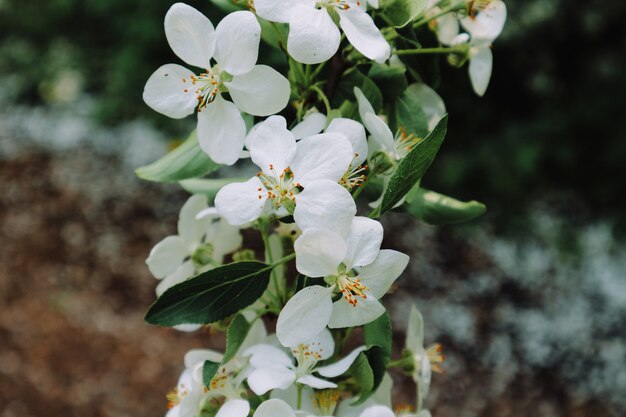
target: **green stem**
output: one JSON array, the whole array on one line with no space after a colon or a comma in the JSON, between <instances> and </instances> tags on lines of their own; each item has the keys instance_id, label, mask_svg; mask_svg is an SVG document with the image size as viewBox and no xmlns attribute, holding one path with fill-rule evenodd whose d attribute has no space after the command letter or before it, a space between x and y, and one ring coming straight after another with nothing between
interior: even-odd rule
<instances>
[{"instance_id":1,"label":"green stem","mask_svg":"<svg viewBox=\"0 0 626 417\"><path fill-rule=\"evenodd\" d=\"M269 226L266 222L259 227L264 245L265 249L265 262L268 264L273 264L274 262L270 243L269 238ZM280 304L281 300L280 287L278 281L278 277L274 268L271 273L271 280L273 284L275 292L275 296Z\"/></svg>"},{"instance_id":2,"label":"green stem","mask_svg":"<svg viewBox=\"0 0 626 417\"><path fill-rule=\"evenodd\" d=\"M323 91L316 85L312 85L311 84L310 89L316 92L318 96L323 102L325 106L327 115L330 113L331 109L330 103L327 97Z\"/></svg>"},{"instance_id":3,"label":"green stem","mask_svg":"<svg viewBox=\"0 0 626 417\"><path fill-rule=\"evenodd\" d=\"M282 258L270 265L270 267L274 268L275 267L282 264L286 263L294 259L295 259L296 255L297 254L293 253Z\"/></svg>"},{"instance_id":4,"label":"green stem","mask_svg":"<svg viewBox=\"0 0 626 417\"><path fill-rule=\"evenodd\" d=\"M300 384L296 384L297 388L297 409L300 410L301 410L302 406L302 385Z\"/></svg>"},{"instance_id":5,"label":"green stem","mask_svg":"<svg viewBox=\"0 0 626 417\"><path fill-rule=\"evenodd\" d=\"M406 55L429 54L440 54L461 53L465 51L467 45L457 45L459 46L449 47L425 48L414 49L398 50L392 52L397 55Z\"/></svg>"}]
</instances>

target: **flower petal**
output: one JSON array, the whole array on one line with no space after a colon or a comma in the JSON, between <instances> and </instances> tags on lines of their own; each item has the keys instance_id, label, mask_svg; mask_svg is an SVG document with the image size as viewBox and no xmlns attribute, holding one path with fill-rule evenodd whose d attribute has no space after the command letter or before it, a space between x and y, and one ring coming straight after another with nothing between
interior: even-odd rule
<instances>
[{"instance_id":1,"label":"flower petal","mask_svg":"<svg viewBox=\"0 0 626 417\"><path fill-rule=\"evenodd\" d=\"M304 187L314 181L324 179L336 182L340 180L346 172L354 156L354 153L351 145L347 138L342 134L336 133L324 133L306 137L300 140L297 145L297 152L291 166L294 176L294 180Z\"/></svg>"},{"instance_id":2,"label":"flower petal","mask_svg":"<svg viewBox=\"0 0 626 417\"><path fill-rule=\"evenodd\" d=\"M261 182L257 177L254 177L243 183L231 183L222 188L217 194L215 200L215 205L218 212L230 225L242 225L255 220L260 216L264 208L267 197L266 193L258 190L265 190Z\"/></svg>"},{"instance_id":3,"label":"flower petal","mask_svg":"<svg viewBox=\"0 0 626 417\"><path fill-rule=\"evenodd\" d=\"M272 68L266 65L256 65L249 71L240 75L236 75L230 82L226 82L225 84L234 102L238 108L247 113L257 116L268 116L277 113L286 107L290 96L290 85L288 80L281 74Z\"/></svg>"},{"instance_id":4,"label":"flower petal","mask_svg":"<svg viewBox=\"0 0 626 417\"><path fill-rule=\"evenodd\" d=\"M312 375L305 375L299 378L298 378L296 382L317 389L337 388L337 384L324 380L325 379L318 378Z\"/></svg>"},{"instance_id":5,"label":"flower petal","mask_svg":"<svg viewBox=\"0 0 626 417\"><path fill-rule=\"evenodd\" d=\"M332 334L326 327L321 332L310 339L303 344L311 346L310 350L314 351L319 354L319 361L324 360L330 358L334 354L335 344Z\"/></svg>"},{"instance_id":6,"label":"flower petal","mask_svg":"<svg viewBox=\"0 0 626 417\"><path fill-rule=\"evenodd\" d=\"M412 352L424 351L423 343L424 345L424 325L422 315L413 304L410 311L406 333L405 348Z\"/></svg>"},{"instance_id":7,"label":"flower petal","mask_svg":"<svg viewBox=\"0 0 626 417\"><path fill-rule=\"evenodd\" d=\"M371 134L371 138L386 152L392 153L396 158L397 156L395 146L394 136L387 124L378 116L372 113L367 113L363 122L365 126Z\"/></svg>"},{"instance_id":8,"label":"flower petal","mask_svg":"<svg viewBox=\"0 0 626 417\"><path fill-rule=\"evenodd\" d=\"M272 345L266 344L257 344L247 349L243 352L243 356L250 356L250 364L256 368L281 368L288 369L293 368L293 358L282 349Z\"/></svg>"},{"instance_id":9,"label":"flower petal","mask_svg":"<svg viewBox=\"0 0 626 417\"><path fill-rule=\"evenodd\" d=\"M345 242L342 237L331 231L316 229L308 229L295 241L294 246L296 254L296 269L302 274L311 277L321 277L337 274L337 268L345 256L347 248Z\"/></svg>"},{"instance_id":10,"label":"flower petal","mask_svg":"<svg viewBox=\"0 0 626 417\"><path fill-rule=\"evenodd\" d=\"M295 417L296 415L292 408L288 404L283 401L279 399L271 399L266 401L265 401L259 405L254 414L253 417Z\"/></svg>"},{"instance_id":11,"label":"flower petal","mask_svg":"<svg viewBox=\"0 0 626 417\"><path fill-rule=\"evenodd\" d=\"M173 272L169 274L157 285L156 290L157 297L159 297L166 291L170 288L194 276L196 273L195 269L191 260L189 260L184 262Z\"/></svg>"},{"instance_id":12,"label":"flower petal","mask_svg":"<svg viewBox=\"0 0 626 417\"><path fill-rule=\"evenodd\" d=\"M183 262L184 258L189 256L189 250L187 242L179 236L168 236L154 246L151 251L148 258L146 259L146 263L150 271L157 279L161 279L175 271Z\"/></svg>"},{"instance_id":13,"label":"flower petal","mask_svg":"<svg viewBox=\"0 0 626 417\"><path fill-rule=\"evenodd\" d=\"M376 114L376 113L368 99L367 99L363 93L358 87L354 87L354 93L357 100L358 108L360 117L362 122L365 123L365 115L369 113Z\"/></svg>"},{"instance_id":14,"label":"flower petal","mask_svg":"<svg viewBox=\"0 0 626 417\"><path fill-rule=\"evenodd\" d=\"M299 228L304 231L310 228L314 228L333 231L343 237L347 236L351 227L352 219L356 213L356 205L350 193L344 188L335 182L328 180L320 180L309 183L306 187L300 194L296 196L296 207L294 213L294 219Z\"/></svg>"},{"instance_id":15,"label":"flower petal","mask_svg":"<svg viewBox=\"0 0 626 417\"><path fill-rule=\"evenodd\" d=\"M143 93L143 99L147 105L156 111L172 118L179 119L193 113L198 103L195 91L191 86L190 77L194 75L191 71L179 65L173 64L166 64L157 69L150 77L146 83Z\"/></svg>"},{"instance_id":16,"label":"flower petal","mask_svg":"<svg viewBox=\"0 0 626 417\"><path fill-rule=\"evenodd\" d=\"M244 120L241 115L238 108L231 102L225 100L218 94L215 100L205 108L198 112L198 122L197 131L199 144L203 151L208 154L211 159L219 164L232 165L238 160L243 147L246 135L246 128Z\"/></svg>"},{"instance_id":17,"label":"flower petal","mask_svg":"<svg viewBox=\"0 0 626 417\"><path fill-rule=\"evenodd\" d=\"M446 108L444 103L440 96L433 89L427 85L422 83L411 84L408 89L411 95L413 95L420 104L422 109L428 121L428 126L429 130L432 130L446 113Z\"/></svg>"},{"instance_id":18,"label":"flower petal","mask_svg":"<svg viewBox=\"0 0 626 417\"><path fill-rule=\"evenodd\" d=\"M499 0L495 0L490 2L484 9L478 11L477 16L467 16L461 20L461 24L471 35L473 39L488 41L493 41L499 36L502 31L507 15L507 11L505 3Z\"/></svg>"},{"instance_id":19,"label":"flower petal","mask_svg":"<svg viewBox=\"0 0 626 417\"><path fill-rule=\"evenodd\" d=\"M221 407L215 416L216 417L247 417L249 413L250 409L248 401L240 399L232 399L225 402Z\"/></svg>"},{"instance_id":20,"label":"flower petal","mask_svg":"<svg viewBox=\"0 0 626 417\"><path fill-rule=\"evenodd\" d=\"M191 369L195 368L199 364L204 364L206 360L213 362L218 363L222 361L223 356L221 353L208 349L192 349L187 352L184 357L184 364L187 369Z\"/></svg>"},{"instance_id":21,"label":"flower petal","mask_svg":"<svg viewBox=\"0 0 626 417\"><path fill-rule=\"evenodd\" d=\"M330 329L339 328L354 327L370 323L382 315L385 311L384 307L370 292L365 291L367 298L358 298L357 304L353 305L347 302L343 297L334 303L331 318L328 325Z\"/></svg>"},{"instance_id":22,"label":"flower petal","mask_svg":"<svg viewBox=\"0 0 626 417\"><path fill-rule=\"evenodd\" d=\"M316 111L307 113L304 117L303 121L296 125L291 131L296 139L297 140L301 139L304 137L314 135L319 133L323 131L326 125L327 117L323 114Z\"/></svg>"},{"instance_id":23,"label":"flower petal","mask_svg":"<svg viewBox=\"0 0 626 417\"><path fill-rule=\"evenodd\" d=\"M306 5L296 4L290 16L289 23L289 32L287 46L289 54L297 61L307 64L317 64L328 60L336 53L339 47L341 36L339 30L331 18L326 8L318 9Z\"/></svg>"},{"instance_id":24,"label":"flower petal","mask_svg":"<svg viewBox=\"0 0 626 417\"><path fill-rule=\"evenodd\" d=\"M180 237L191 243L199 243L211 223L211 219L198 220L196 217L198 213L207 208L208 204L206 195L194 194L185 203L180 211L178 223L178 232Z\"/></svg>"},{"instance_id":25,"label":"flower petal","mask_svg":"<svg viewBox=\"0 0 626 417\"><path fill-rule=\"evenodd\" d=\"M332 378L339 376L345 373L356 359L359 353L368 349L364 346L360 346L349 353L347 356L333 364L317 368L315 371L321 375L325 377Z\"/></svg>"},{"instance_id":26,"label":"flower petal","mask_svg":"<svg viewBox=\"0 0 626 417\"><path fill-rule=\"evenodd\" d=\"M209 19L196 9L184 3L176 3L170 7L166 15L164 24L167 41L175 54L185 62L191 65L202 68L207 68L215 49L215 33L214 28Z\"/></svg>"},{"instance_id":27,"label":"flower petal","mask_svg":"<svg viewBox=\"0 0 626 417\"><path fill-rule=\"evenodd\" d=\"M364 11L358 7L350 7L348 10L339 10L340 25L352 45L366 57L379 63L385 62L390 56L391 50L390 46L374 23L371 17Z\"/></svg>"},{"instance_id":28,"label":"flower petal","mask_svg":"<svg viewBox=\"0 0 626 417\"><path fill-rule=\"evenodd\" d=\"M437 28L436 29L437 37L440 42L445 45L451 45L455 38L459 33L459 21L457 17L454 13L448 13L436 19Z\"/></svg>"},{"instance_id":29,"label":"flower petal","mask_svg":"<svg viewBox=\"0 0 626 417\"><path fill-rule=\"evenodd\" d=\"M208 243L212 244L213 248L213 253L212 258L221 264L225 255L234 252L240 248L242 244L242 238L239 227L230 225L226 220L220 219L217 223L213 223L212 227L215 229L215 234Z\"/></svg>"},{"instance_id":30,"label":"flower petal","mask_svg":"<svg viewBox=\"0 0 626 417\"><path fill-rule=\"evenodd\" d=\"M294 295L286 304L280 314L277 322L276 335L283 346L289 347L293 347L309 339L312 334L318 334L326 327L332 311L332 302L331 295L334 287L327 288L316 285L304 288Z\"/></svg>"},{"instance_id":31,"label":"flower petal","mask_svg":"<svg viewBox=\"0 0 626 417\"><path fill-rule=\"evenodd\" d=\"M346 268L350 269L355 266L364 266L373 262L376 258L379 252L383 237L383 226L377 221L366 217L356 216L352 221L351 229L347 239L347 252L344 261Z\"/></svg>"},{"instance_id":32,"label":"flower petal","mask_svg":"<svg viewBox=\"0 0 626 417\"><path fill-rule=\"evenodd\" d=\"M352 146L354 158L351 164L353 168L362 164L367 157L368 151L365 129L363 125L353 120L345 118L337 118L332 120L325 132L332 133L339 133L344 135L348 139Z\"/></svg>"},{"instance_id":33,"label":"flower petal","mask_svg":"<svg viewBox=\"0 0 626 417\"><path fill-rule=\"evenodd\" d=\"M267 175L272 177L276 177L283 173L285 169L289 167L296 154L296 141L292 134L287 128L285 117L279 116L272 116L257 125L254 132L249 135L247 139L252 161Z\"/></svg>"},{"instance_id":34,"label":"flower petal","mask_svg":"<svg viewBox=\"0 0 626 417\"><path fill-rule=\"evenodd\" d=\"M294 9L295 5L300 4L311 8L315 7L316 0L291 0L287 1L283 0L255 0L254 7L257 15L270 22L289 23L289 19Z\"/></svg>"},{"instance_id":35,"label":"flower petal","mask_svg":"<svg viewBox=\"0 0 626 417\"><path fill-rule=\"evenodd\" d=\"M258 58L258 53L261 36L261 26L252 12L248 11L236 11L226 15L217 26L215 33L216 38L214 58L218 64L220 71L225 71L233 75L239 75L244 74L252 70L256 63Z\"/></svg>"},{"instance_id":36,"label":"flower petal","mask_svg":"<svg viewBox=\"0 0 626 417\"><path fill-rule=\"evenodd\" d=\"M385 406L378 405L374 405L367 408L361 413L359 417L395 417L395 413L389 408Z\"/></svg>"},{"instance_id":37,"label":"flower petal","mask_svg":"<svg viewBox=\"0 0 626 417\"><path fill-rule=\"evenodd\" d=\"M470 79L474 90L477 95L482 96L485 94L487 88L492 74L493 56L490 47L480 47L477 51L470 59L469 68Z\"/></svg>"},{"instance_id":38,"label":"flower petal","mask_svg":"<svg viewBox=\"0 0 626 417\"><path fill-rule=\"evenodd\" d=\"M259 368L252 371L247 380L250 389L257 395L262 395L273 389L285 389L295 382L296 376L295 371L285 368Z\"/></svg>"},{"instance_id":39,"label":"flower petal","mask_svg":"<svg viewBox=\"0 0 626 417\"><path fill-rule=\"evenodd\" d=\"M359 275L361 281L377 299L383 297L393 283L402 273L408 264L409 258L406 254L393 250L381 250L376 258L373 262L362 269Z\"/></svg>"}]
</instances>

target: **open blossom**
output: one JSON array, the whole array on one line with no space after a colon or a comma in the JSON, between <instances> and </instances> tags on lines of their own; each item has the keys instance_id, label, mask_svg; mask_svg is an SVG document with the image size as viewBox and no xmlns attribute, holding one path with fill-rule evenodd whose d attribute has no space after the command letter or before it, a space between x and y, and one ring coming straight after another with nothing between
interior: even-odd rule
<instances>
[{"instance_id":1,"label":"open blossom","mask_svg":"<svg viewBox=\"0 0 626 417\"><path fill-rule=\"evenodd\" d=\"M381 63L387 60L390 55L390 46L365 10L364 4L359 0L255 0L254 5L257 15L269 21L289 24L289 34L287 44L288 53L296 60L306 64L317 64L328 60L338 51L342 35L333 20L331 13L339 15L339 25L354 48L368 58Z\"/></svg>"},{"instance_id":2,"label":"open blossom","mask_svg":"<svg viewBox=\"0 0 626 417\"><path fill-rule=\"evenodd\" d=\"M177 2L167 12L164 25L167 39L173 51L189 65L204 69L199 75L177 64L167 64L156 70L147 81L143 95L144 101L155 110L172 118L182 118L193 113L196 108L198 118L197 133L200 146L215 162L230 165L237 161L244 145L246 130L241 111L258 116L267 116L282 110L287 104L290 93L289 80L273 69L264 65L256 65L261 31L261 27L253 13L246 11L238 11L228 15L214 28L211 21L193 7ZM226 100L221 95L227 91L234 102Z\"/></svg>"},{"instance_id":3,"label":"open blossom","mask_svg":"<svg viewBox=\"0 0 626 417\"><path fill-rule=\"evenodd\" d=\"M279 216L292 214L297 225L303 230L313 227L318 227L337 231L341 234L347 234L352 218L356 212L356 206L349 192L338 183L347 171L354 156L354 150L345 135L338 133L325 133L305 137L296 142L294 135L287 129L285 119L281 116L272 116L255 127L248 137L247 142L252 161L262 170L256 176L245 182L226 185L217 194L215 202L218 213L233 225L241 225L255 220L265 213L273 213Z\"/></svg>"},{"instance_id":4,"label":"open blossom","mask_svg":"<svg viewBox=\"0 0 626 417\"><path fill-rule=\"evenodd\" d=\"M231 226L225 221L217 216L209 216L198 219L197 214L208 209L206 195L192 195L183 206L179 215L178 228L178 235L168 236L154 246L146 262L152 274L161 281L156 290L159 296L169 288L201 272L222 264L224 256L235 251L241 246L242 238L239 228Z\"/></svg>"},{"instance_id":5,"label":"open blossom","mask_svg":"<svg viewBox=\"0 0 626 417\"><path fill-rule=\"evenodd\" d=\"M355 217L352 222L349 235L345 239L336 233L328 230L313 229L305 230L295 243L296 259L296 268L301 274L311 277L324 277L329 286L325 287L318 285L307 287L297 293L288 302L279 315L277 326L277 336L284 346L293 346L305 338L307 334L316 334L326 327L339 328L358 326L371 322L384 313L385 309L378 299L383 297L408 264L409 256L393 250L380 250L383 236L383 229L379 222L365 217ZM339 298L333 302L333 293L339 293Z\"/></svg>"},{"instance_id":6,"label":"open blossom","mask_svg":"<svg viewBox=\"0 0 626 417\"><path fill-rule=\"evenodd\" d=\"M250 347L243 353L250 356L250 371L247 378L248 385L255 394L262 395L273 389L287 389L295 383L302 384L316 389L337 388L336 384L320 377L333 378L341 375L348 370L360 352L366 350L364 346L355 349L344 358L330 365L318 366L318 362L326 360L333 355L335 346L332 335L327 329L323 329L320 333L306 341L299 342L291 348L291 355L287 354L285 350L269 344L261 344Z\"/></svg>"}]
</instances>

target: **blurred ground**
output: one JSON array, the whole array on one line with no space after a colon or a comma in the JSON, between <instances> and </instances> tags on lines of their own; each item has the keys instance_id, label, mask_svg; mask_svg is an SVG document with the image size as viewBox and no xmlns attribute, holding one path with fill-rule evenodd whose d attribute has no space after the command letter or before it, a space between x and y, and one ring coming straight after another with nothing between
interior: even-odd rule
<instances>
[{"instance_id":1,"label":"blurred ground","mask_svg":"<svg viewBox=\"0 0 626 417\"><path fill-rule=\"evenodd\" d=\"M143 183L133 177L133 168L165 152L159 132L135 121L113 129L101 129L77 112L12 107L0 109L0 405L0 417L61 416L159 416L165 414L165 395L175 384L182 367L182 356L190 348L221 344L221 339L202 332L191 335L145 325L141 317L153 298L154 282L143 262L153 244L174 230L177 214L186 197L176 187ZM407 309L414 301L426 317L426 342L441 341L447 354L446 375L435 375L428 403L435 417L622 416L626 414L626 350L623 331L626 320L626 247L613 239L610 222L572 227L570 221L542 207L527 221L528 233L513 240L494 236L487 220L480 221L470 235L456 227L432 229L399 214L387 221L385 246L407 251L413 258L397 292L387 299L398 331L395 346L400 348ZM400 401L409 402L410 382L395 390Z\"/></svg>"}]
</instances>

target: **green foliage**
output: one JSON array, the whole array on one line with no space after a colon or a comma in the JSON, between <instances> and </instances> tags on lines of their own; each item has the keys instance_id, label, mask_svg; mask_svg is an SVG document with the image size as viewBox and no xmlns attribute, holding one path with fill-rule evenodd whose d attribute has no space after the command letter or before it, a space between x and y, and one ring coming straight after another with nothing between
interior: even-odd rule
<instances>
[{"instance_id":1,"label":"green foliage","mask_svg":"<svg viewBox=\"0 0 626 417\"><path fill-rule=\"evenodd\" d=\"M407 194L405 202L405 208L409 213L428 224L436 226L468 221L475 219L485 213L486 209L485 205L476 201L463 202L448 196L416 186Z\"/></svg>"},{"instance_id":2,"label":"green foliage","mask_svg":"<svg viewBox=\"0 0 626 417\"><path fill-rule=\"evenodd\" d=\"M367 400L374 392L374 372L365 353L361 351L349 370L350 373L353 377L358 388L359 398L351 405L356 405L361 404Z\"/></svg>"},{"instance_id":3,"label":"green foliage","mask_svg":"<svg viewBox=\"0 0 626 417\"><path fill-rule=\"evenodd\" d=\"M355 102L354 91L354 87L359 87L370 103L375 111L378 112L382 109L383 103L383 94L374 81L355 68L351 68L345 72L338 84L337 89L333 101L333 107L338 107L346 101L351 102ZM357 114L356 104L351 107L352 112L345 111L342 107L342 115L345 117L351 117Z\"/></svg>"},{"instance_id":4,"label":"green foliage","mask_svg":"<svg viewBox=\"0 0 626 417\"><path fill-rule=\"evenodd\" d=\"M263 293L268 285L271 271L273 267L260 262L250 261L229 264L210 270L170 288L160 297L154 303L147 312L145 319L148 323L163 326L173 326L181 324L205 324L212 323L227 317L254 303Z\"/></svg>"},{"instance_id":5,"label":"green foliage","mask_svg":"<svg viewBox=\"0 0 626 417\"><path fill-rule=\"evenodd\" d=\"M208 360L206 360L203 365L202 371L203 383L208 389L212 380L215 375L219 369L220 363L213 362Z\"/></svg>"},{"instance_id":6,"label":"green foliage","mask_svg":"<svg viewBox=\"0 0 626 417\"><path fill-rule=\"evenodd\" d=\"M387 312L374 321L369 323L364 326L364 337L366 346L370 348L366 353L366 355L374 376L373 391L375 391L381 383L387 369L391 357L393 337L391 321Z\"/></svg>"},{"instance_id":7,"label":"green foliage","mask_svg":"<svg viewBox=\"0 0 626 417\"><path fill-rule=\"evenodd\" d=\"M403 27L413 20L423 11L427 4L427 0L387 0L382 3L382 7L386 16L387 16L391 23L397 27Z\"/></svg>"},{"instance_id":8,"label":"green foliage","mask_svg":"<svg viewBox=\"0 0 626 417\"><path fill-rule=\"evenodd\" d=\"M415 90L418 84L413 84L407 88L401 96L396 99L394 107L395 109L395 119L397 128L404 129L407 133L416 135L421 138L427 135L429 131L428 126L428 121L426 116L422 109L422 105Z\"/></svg>"},{"instance_id":9,"label":"green foliage","mask_svg":"<svg viewBox=\"0 0 626 417\"><path fill-rule=\"evenodd\" d=\"M447 115L442 118L434 129L424 140L420 142L403 158L400 161L397 168L392 175L383 196L382 203L372 212L372 217L378 217L390 210L401 200L422 177L428 169L433 161L446 135L448 117Z\"/></svg>"},{"instance_id":10,"label":"green foliage","mask_svg":"<svg viewBox=\"0 0 626 417\"><path fill-rule=\"evenodd\" d=\"M136 171L137 176L145 180L161 182L175 182L187 179L204 176L218 169L220 165L212 161L200 148L195 130L185 142L158 160L148 165L138 168Z\"/></svg>"},{"instance_id":11,"label":"green foliage","mask_svg":"<svg viewBox=\"0 0 626 417\"><path fill-rule=\"evenodd\" d=\"M223 359L224 364L234 357L245 339L251 327L250 323L246 319L243 315L237 314L229 326L227 331L226 340L226 350Z\"/></svg>"},{"instance_id":12,"label":"green foliage","mask_svg":"<svg viewBox=\"0 0 626 417\"><path fill-rule=\"evenodd\" d=\"M374 63L368 72L367 76L375 82L379 86L385 87L381 89L383 96L386 101L392 101L404 93L408 86L405 67L400 65L390 65Z\"/></svg>"}]
</instances>

